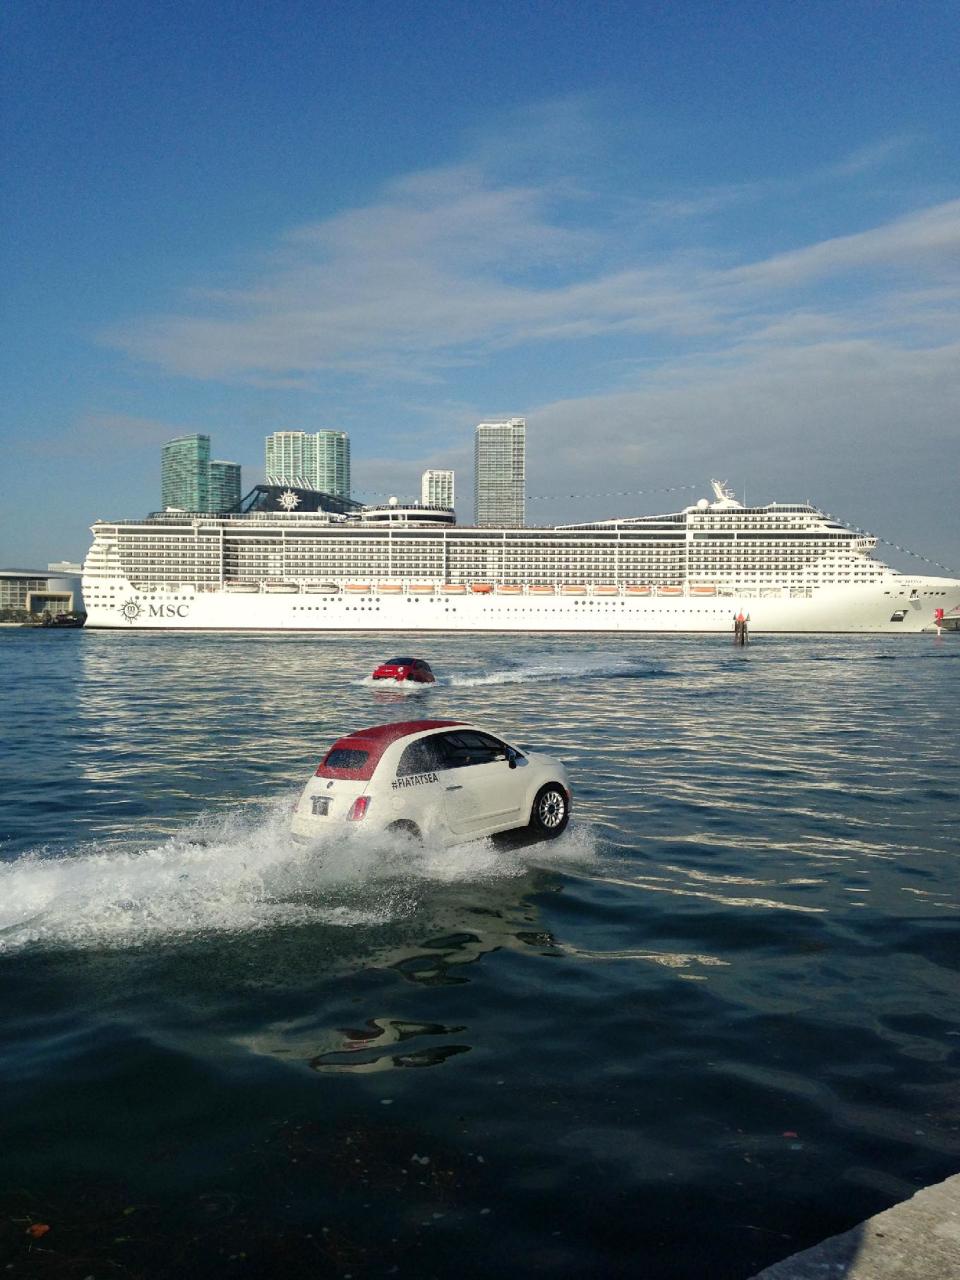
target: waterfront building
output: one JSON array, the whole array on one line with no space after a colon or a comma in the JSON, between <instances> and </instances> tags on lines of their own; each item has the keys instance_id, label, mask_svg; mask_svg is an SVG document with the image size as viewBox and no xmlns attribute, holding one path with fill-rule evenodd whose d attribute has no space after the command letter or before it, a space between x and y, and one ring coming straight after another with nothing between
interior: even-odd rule
<instances>
[{"instance_id":1,"label":"waterfront building","mask_svg":"<svg viewBox=\"0 0 960 1280\"><path fill-rule=\"evenodd\" d=\"M206 434L190 434L174 438L163 446L162 452L161 501L164 510L171 509L206 513L209 509L210 452L210 436Z\"/></svg>"},{"instance_id":2,"label":"waterfront building","mask_svg":"<svg viewBox=\"0 0 960 1280\"><path fill-rule=\"evenodd\" d=\"M19 569L0 570L0 622L27 622L32 617L48 614L83 612L81 589L81 566L70 562L60 562L49 565L47 571Z\"/></svg>"},{"instance_id":3,"label":"waterfront building","mask_svg":"<svg viewBox=\"0 0 960 1280\"><path fill-rule=\"evenodd\" d=\"M349 435L342 431L324 430L313 433L297 430L273 432L265 441L265 469L268 483L272 485L287 485L299 488L319 490L349 500L351 487Z\"/></svg>"},{"instance_id":4,"label":"waterfront building","mask_svg":"<svg viewBox=\"0 0 960 1280\"><path fill-rule=\"evenodd\" d=\"M211 460L209 466L209 513L231 513L239 510L241 499L241 466L237 463L220 460Z\"/></svg>"},{"instance_id":5,"label":"waterfront building","mask_svg":"<svg viewBox=\"0 0 960 1280\"><path fill-rule=\"evenodd\" d=\"M424 506L438 506L452 509L454 505L454 470L428 469L422 473L421 488L421 501Z\"/></svg>"},{"instance_id":6,"label":"waterfront building","mask_svg":"<svg viewBox=\"0 0 960 1280\"><path fill-rule=\"evenodd\" d=\"M525 520L525 417L514 417L478 423L475 433L475 522L478 527L523 527Z\"/></svg>"}]
</instances>

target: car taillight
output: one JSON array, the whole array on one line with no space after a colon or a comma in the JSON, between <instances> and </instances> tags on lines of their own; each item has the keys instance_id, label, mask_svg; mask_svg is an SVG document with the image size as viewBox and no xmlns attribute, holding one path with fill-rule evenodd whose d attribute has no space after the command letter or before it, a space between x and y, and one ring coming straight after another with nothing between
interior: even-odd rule
<instances>
[{"instance_id":1,"label":"car taillight","mask_svg":"<svg viewBox=\"0 0 960 1280\"><path fill-rule=\"evenodd\" d=\"M367 812L369 805L369 797L365 795L356 798L347 814L348 820L358 821L363 819Z\"/></svg>"}]
</instances>

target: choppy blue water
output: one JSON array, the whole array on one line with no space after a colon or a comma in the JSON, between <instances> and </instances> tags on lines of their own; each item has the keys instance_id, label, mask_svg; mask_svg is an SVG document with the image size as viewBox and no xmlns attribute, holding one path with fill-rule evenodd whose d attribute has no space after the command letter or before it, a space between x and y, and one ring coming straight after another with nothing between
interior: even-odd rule
<instances>
[{"instance_id":1,"label":"choppy blue water","mask_svg":"<svg viewBox=\"0 0 960 1280\"><path fill-rule=\"evenodd\" d=\"M61 1277L448 1276L626 1277L737 1280L960 1169L960 928L957 856L960 637L758 638L744 651L717 637L432 637L406 641L439 671L439 685L392 702L362 679L398 642L367 637L160 636L11 630L1 633L3 843L0 847L0 1259L12 1275ZM469 718L567 761L575 789L573 824L552 844L407 852L383 843L313 855L291 845L285 830L295 793L336 734L410 715Z\"/></svg>"}]
</instances>

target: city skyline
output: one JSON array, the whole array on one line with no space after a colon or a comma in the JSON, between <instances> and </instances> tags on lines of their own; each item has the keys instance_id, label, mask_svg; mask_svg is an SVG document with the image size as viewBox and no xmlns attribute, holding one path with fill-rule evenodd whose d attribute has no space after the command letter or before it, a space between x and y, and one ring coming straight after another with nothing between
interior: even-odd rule
<instances>
[{"instance_id":1,"label":"city skyline","mask_svg":"<svg viewBox=\"0 0 960 1280\"><path fill-rule=\"evenodd\" d=\"M477 422L511 414L527 417L527 522L544 524L656 511L709 493L710 477L723 478L751 502L806 500L948 567L960 562L955 496L960 390L960 77L960 30L954 6L940 1L773 6L681 0L676 5L534 6L399 3L310 8L283 0L263 11L220 4L157 11L145 0L85 8L12 0L0 14L7 59L3 346L6 359L0 438L14 480L0 539L0 563L26 564L84 556L94 519L140 515L156 506L155 451L171 437L209 432L243 467L246 489L263 479L263 436L284 423L334 423L352 438L351 489L359 499L416 492L425 469L456 469L461 497L473 491L471 432ZM40 474L63 499L39 512L27 478Z\"/></svg>"}]
</instances>

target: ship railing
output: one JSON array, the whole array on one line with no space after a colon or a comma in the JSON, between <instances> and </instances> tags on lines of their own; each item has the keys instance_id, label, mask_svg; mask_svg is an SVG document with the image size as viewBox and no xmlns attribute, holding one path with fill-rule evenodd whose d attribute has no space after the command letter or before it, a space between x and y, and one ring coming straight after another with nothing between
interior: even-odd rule
<instances>
[{"instance_id":1,"label":"ship railing","mask_svg":"<svg viewBox=\"0 0 960 1280\"><path fill-rule=\"evenodd\" d=\"M785 585L737 584L719 579L657 580L613 583L543 577L536 581L503 583L493 577L485 579L459 576L431 578L392 577L388 574L367 573L348 576L340 574L323 578L295 575L260 577L255 575L226 577L219 584L179 584L203 592L237 589L312 594L321 589L328 593L357 593L362 587L365 594L376 595L381 591L414 595L433 594L502 594L542 597L547 594L564 595L580 594L607 599L644 597L706 601L712 598L734 599L797 598L812 596L812 587L808 584Z\"/></svg>"}]
</instances>

